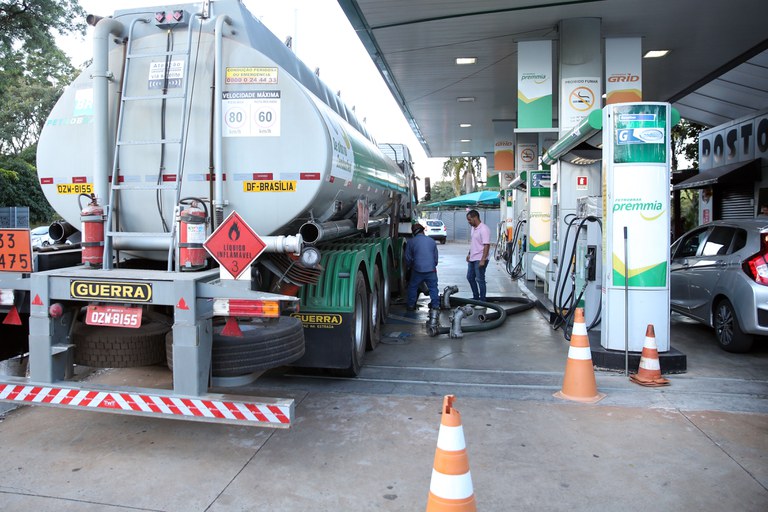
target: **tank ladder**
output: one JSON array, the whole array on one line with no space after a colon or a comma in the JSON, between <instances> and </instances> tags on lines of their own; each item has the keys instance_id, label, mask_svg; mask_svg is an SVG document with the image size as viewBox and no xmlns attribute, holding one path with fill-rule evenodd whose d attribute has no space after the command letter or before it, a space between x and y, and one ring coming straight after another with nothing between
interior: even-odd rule
<instances>
[{"instance_id":1,"label":"tank ladder","mask_svg":"<svg viewBox=\"0 0 768 512\"><path fill-rule=\"evenodd\" d=\"M109 203L105 206L107 210L103 260L103 268L108 269L114 268L112 259L115 237L122 237L147 240L149 237L168 242L168 252L167 271L174 271L174 255L176 247L176 219L179 207L183 169L183 163L186 147L186 131L188 127L188 101L189 83L194 79L190 75L190 59L192 48L192 21L197 17L192 17L188 26L186 46L179 50L136 52L133 47L135 27L140 23L150 23L150 19L140 18L134 19L130 25L122 80L123 84L123 93L120 99L116 135L116 140L110 184ZM119 203L122 191L139 191L142 190L155 190L158 195L166 191L175 191L174 212L170 228L166 228L163 218L162 209L159 213L165 231L153 232L123 231L119 229L120 212ZM129 105L153 102L179 101L181 108L178 136L173 138L165 136L155 139L131 140L124 138L123 132L126 116L130 110ZM165 181L165 175L170 177L171 173L163 174L160 168L157 182L129 182L120 180L120 154L126 147L156 145L164 152L164 146L175 146L177 151L175 179ZM166 86L160 94L144 94L130 95L128 89L129 79L132 61L140 59L149 59L165 57L164 86L168 83L171 63L174 57L182 57L184 61L180 92L170 92ZM131 244L141 250L141 244Z\"/></svg>"}]
</instances>

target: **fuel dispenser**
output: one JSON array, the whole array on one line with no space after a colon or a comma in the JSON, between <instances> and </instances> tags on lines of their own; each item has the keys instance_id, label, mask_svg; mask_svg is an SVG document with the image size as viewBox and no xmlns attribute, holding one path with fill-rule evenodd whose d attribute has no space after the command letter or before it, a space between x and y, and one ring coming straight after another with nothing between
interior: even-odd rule
<instances>
[{"instance_id":1,"label":"fuel dispenser","mask_svg":"<svg viewBox=\"0 0 768 512\"><path fill-rule=\"evenodd\" d=\"M602 115L597 111L586 118L546 151L541 160L552 167L552 190L551 259L548 271L547 296L553 306L555 327L571 323L571 316L576 307L584 307L586 326L599 327L601 283L599 277L601 247L600 222L601 212L601 150L600 129L602 125ZM593 208L586 208L586 201L589 197Z\"/></svg>"},{"instance_id":2,"label":"fuel dispenser","mask_svg":"<svg viewBox=\"0 0 768 512\"><path fill-rule=\"evenodd\" d=\"M670 130L680 119L679 114L667 103L644 103L610 104L603 109L603 179L604 189L603 206L605 221L603 272L603 327L601 331L601 344L605 349L642 351L647 324L654 324L658 352L670 351L669 333L670 315L669 292L670 196Z\"/></svg>"},{"instance_id":3,"label":"fuel dispenser","mask_svg":"<svg viewBox=\"0 0 768 512\"><path fill-rule=\"evenodd\" d=\"M587 328L599 328L602 347L609 350L640 352L642 348L647 325L654 324L659 352L669 351L669 199L670 167L669 140L671 127L679 121L679 114L666 103L641 102L609 105L585 118L544 153L542 161L553 168L552 245L553 257L550 263L548 296L562 322L577 307L584 306Z\"/></svg>"}]
</instances>

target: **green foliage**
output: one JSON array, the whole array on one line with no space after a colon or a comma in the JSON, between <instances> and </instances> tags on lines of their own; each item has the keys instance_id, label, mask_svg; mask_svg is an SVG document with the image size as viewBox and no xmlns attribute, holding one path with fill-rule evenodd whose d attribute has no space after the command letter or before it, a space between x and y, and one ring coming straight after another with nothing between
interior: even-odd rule
<instances>
[{"instance_id":1,"label":"green foliage","mask_svg":"<svg viewBox=\"0 0 768 512\"><path fill-rule=\"evenodd\" d=\"M0 52L5 53L9 51L16 45L23 46L27 51L56 49L56 45L53 33L66 34L79 33L85 35L85 12L79 4L78 0L0 0Z\"/></svg>"},{"instance_id":2,"label":"green foliage","mask_svg":"<svg viewBox=\"0 0 768 512\"><path fill-rule=\"evenodd\" d=\"M680 207L682 216L683 228L683 233L698 226L699 189L686 189L680 191Z\"/></svg>"},{"instance_id":3,"label":"green foliage","mask_svg":"<svg viewBox=\"0 0 768 512\"><path fill-rule=\"evenodd\" d=\"M0 0L0 206L30 206L30 222L37 224L49 222L54 214L40 187L35 167L36 144L46 119L66 85L75 77L75 71L69 59L58 47L55 40L55 34L85 33L85 13L77 0Z\"/></svg>"},{"instance_id":4,"label":"green foliage","mask_svg":"<svg viewBox=\"0 0 768 512\"><path fill-rule=\"evenodd\" d=\"M682 156L690 162L690 168L698 168L698 152L699 134L706 128L705 126L682 118L679 123L672 128L671 133L671 167L673 171L678 169L679 157Z\"/></svg>"},{"instance_id":5,"label":"green foliage","mask_svg":"<svg viewBox=\"0 0 768 512\"><path fill-rule=\"evenodd\" d=\"M469 193L474 191L475 185L480 176L481 168L481 164L480 157L451 157L444 162L442 174L443 177L450 178L454 194L450 197L454 197L462 194L462 183L468 184L464 192Z\"/></svg>"},{"instance_id":6,"label":"green foliage","mask_svg":"<svg viewBox=\"0 0 768 512\"><path fill-rule=\"evenodd\" d=\"M36 143L46 119L66 85L74 78L75 70L64 53L57 49L46 50L36 49L28 50L23 49L0 54L0 154L18 154L25 148Z\"/></svg>"},{"instance_id":7,"label":"green foliage","mask_svg":"<svg viewBox=\"0 0 768 512\"><path fill-rule=\"evenodd\" d=\"M54 215L54 211L47 201L42 191L34 166L24 158L13 156L0 156L0 206L30 206L30 224L43 224L51 221ZM28 159L31 152L26 151L24 156Z\"/></svg>"},{"instance_id":8,"label":"green foliage","mask_svg":"<svg viewBox=\"0 0 768 512\"><path fill-rule=\"evenodd\" d=\"M453 186L451 182L443 180L436 183L431 186L431 197L430 202L437 202L441 201L455 197Z\"/></svg>"}]
</instances>

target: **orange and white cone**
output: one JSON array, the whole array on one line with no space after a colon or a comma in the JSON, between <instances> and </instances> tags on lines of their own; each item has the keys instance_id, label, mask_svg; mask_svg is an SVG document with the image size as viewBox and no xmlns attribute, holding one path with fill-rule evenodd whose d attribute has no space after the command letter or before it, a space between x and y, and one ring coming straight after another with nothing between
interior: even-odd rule
<instances>
[{"instance_id":1,"label":"orange and white cone","mask_svg":"<svg viewBox=\"0 0 768 512\"><path fill-rule=\"evenodd\" d=\"M476 512L476 506L460 412L453 408L454 395L446 395L443 402L442 417L439 432L426 510L428 512Z\"/></svg>"},{"instance_id":2,"label":"orange and white cone","mask_svg":"<svg viewBox=\"0 0 768 512\"><path fill-rule=\"evenodd\" d=\"M630 380L640 385L648 387L656 387L665 386L670 384L669 380L661 376L660 364L656 342L654 326L649 324L646 331L646 335L641 355L638 371L636 374L630 374Z\"/></svg>"},{"instance_id":3,"label":"orange and white cone","mask_svg":"<svg viewBox=\"0 0 768 512\"><path fill-rule=\"evenodd\" d=\"M562 389L553 395L558 398L587 403L595 403L603 399L606 395L597 391L596 383L585 322L583 308L577 308L574 313L574 320L565 372L563 380Z\"/></svg>"}]
</instances>

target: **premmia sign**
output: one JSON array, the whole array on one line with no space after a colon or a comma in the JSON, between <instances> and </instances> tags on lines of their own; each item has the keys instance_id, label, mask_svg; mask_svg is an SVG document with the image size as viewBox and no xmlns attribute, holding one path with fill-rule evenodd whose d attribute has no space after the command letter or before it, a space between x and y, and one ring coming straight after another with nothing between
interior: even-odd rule
<instances>
[{"instance_id":1,"label":"premmia sign","mask_svg":"<svg viewBox=\"0 0 768 512\"><path fill-rule=\"evenodd\" d=\"M699 148L700 162L700 171L724 165L750 161L757 158L768 156L768 110L756 116L736 120L702 132L700 136Z\"/></svg>"}]
</instances>

